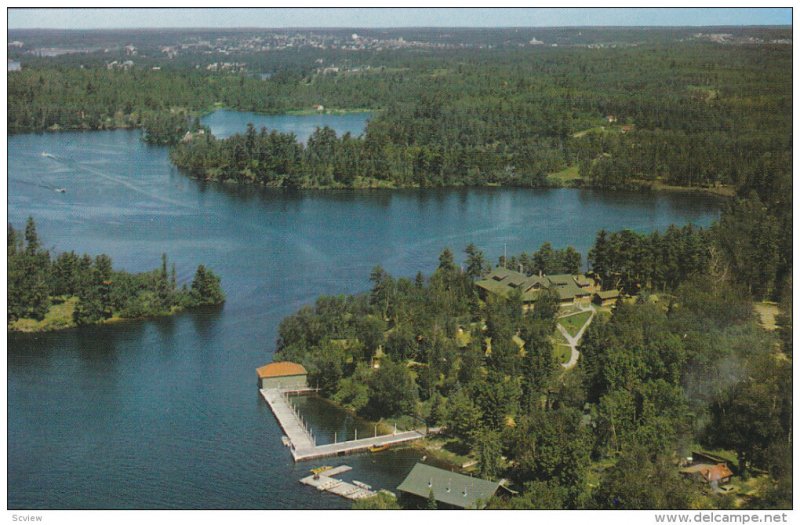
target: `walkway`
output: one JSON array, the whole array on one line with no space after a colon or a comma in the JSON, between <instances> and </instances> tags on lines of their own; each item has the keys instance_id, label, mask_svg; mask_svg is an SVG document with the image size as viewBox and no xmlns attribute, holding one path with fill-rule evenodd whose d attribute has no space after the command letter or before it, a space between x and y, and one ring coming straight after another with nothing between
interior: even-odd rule
<instances>
[{"instance_id":1,"label":"walkway","mask_svg":"<svg viewBox=\"0 0 800 525\"><path fill-rule=\"evenodd\" d=\"M296 448L306 449L313 448L315 444L314 438L306 428L300 417L288 400L288 394L282 390L278 389L261 389L260 391L278 421L279 424L289 440L293 455Z\"/></svg>"},{"instance_id":2,"label":"walkway","mask_svg":"<svg viewBox=\"0 0 800 525\"><path fill-rule=\"evenodd\" d=\"M344 455L367 450L374 446L391 445L413 441L425 437L424 433L415 430L384 435L317 446L312 431L307 428L299 415L288 400L286 391L275 389L261 389L260 392L269 405L279 424L288 438L290 451L295 461L310 460L323 457Z\"/></svg>"},{"instance_id":3,"label":"walkway","mask_svg":"<svg viewBox=\"0 0 800 525\"><path fill-rule=\"evenodd\" d=\"M580 353L577 349L577 347L586 329L591 323L596 312L595 308L591 304L587 304L585 309L583 305L578 305L581 311L563 317L569 317L572 315L578 315L589 310L591 314L590 316L574 337L570 335L568 331L559 323L557 323L557 328L566 340L571 350L570 358L567 363L562 363L561 366L568 370L574 367L577 363Z\"/></svg>"},{"instance_id":4,"label":"walkway","mask_svg":"<svg viewBox=\"0 0 800 525\"><path fill-rule=\"evenodd\" d=\"M300 449L293 449L292 452L295 461L301 461L314 459L323 457L344 455L367 450L372 446L391 445L408 442L420 439L426 436L422 433L414 430L368 438L316 446L310 448Z\"/></svg>"}]
</instances>

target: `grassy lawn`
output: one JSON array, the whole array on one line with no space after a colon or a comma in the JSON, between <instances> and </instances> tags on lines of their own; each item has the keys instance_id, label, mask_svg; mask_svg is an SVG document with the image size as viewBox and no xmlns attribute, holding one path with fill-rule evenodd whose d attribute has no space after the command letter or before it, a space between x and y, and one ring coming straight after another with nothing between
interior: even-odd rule
<instances>
[{"instance_id":1,"label":"grassy lawn","mask_svg":"<svg viewBox=\"0 0 800 525\"><path fill-rule=\"evenodd\" d=\"M709 103L718 97L719 91L716 89L704 86L688 85L687 88L688 90L702 93L704 96L704 101Z\"/></svg>"},{"instance_id":2,"label":"grassy lawn","mask_svg":"<svg viewBox=\"0 0 800 525\"><path fill-rule=\"evenodd\" d=\"M592 132L604 132L605 130L605 126L595 126L597 127L590 128L580 131L577 132L572 135L573 138L580 138Z\"/></svg>"},{"instance_id":3,"label":"grassy lawn","mask_svg":"<svg viewBox=\"0 0 800 525\"><path fill-rule=\"evenodd\" d=\"M570 304L566 305L561 305L556 317L561 317L581 312L581 308L574 304Z\"/></svg>"},{"instance_id":4,"label":"grassy lawn","mask_svg":"<svg viewBox=\"0 0 800 525\"><path fill-rule=\"evenodd\" d=\"M475 459L466 454L456 439L441 436L425 438L411 443L410 447L425 450L428 455L437 460L448 463L454 466L461 467L473 462Z\"/></svg>"},{"instance_id":5,"label":"grassy lawn","mask_svg":"<svg viewBox=\"0 0 800 525\"><path fill-rule=\"evenodd\" d=\"M599 307L596 311L596 317L600 320L606 320L610 319L612 315L611 308L609 307Z\"/></svg>"},{"instance_id":6,"label":"grassy lawn","mask_svg":"<svg viewBox=\"0 0 800 525\"><path fill-rule=\"evenodd\" d=\"M590 317L592 312L583 312L581 313L558 319L558 323L564 327L571 336L576 336L579 331Z\"/></svg>"},{"instance_id":7,"label":"grassy lawn","mask_svg":"<svg viewBox=\"0 0 800 525\"><path fill-rule=\"evenodd\" d=\"M20 319L8 325L10 329L26 332L34 332L67 328L75 326L73 319L73 313L78 300L78 297L71 297L61 302L52 304L49 309L43 320L39 321L32 319Z\"/></svg>"},{"instance_id":8,"label":"grassy lawn","mask_svg":"<svg viewBox=\"0 0 800 525\"><path fill-rule=\"evenodd\" d=\"M558 172L548 174L548 178L561 182L559 183L565 184L569 183L569 182L580 178L577 165L573 166L570 166Z\"/></svg>"},{"instance_id":9,"label":"grassy lawn","mask_svg":"<svg viewBox=\"0 0 800 525\"><path fill-rule=\"evenodd\" d=\"M561 332L557 329L553 331L552 339L554 344L558 345L559 344L563 344L567 346L568 342Z\"/></svg>"},{"instance_id":10,"label":"grassy lawn","mask_svg":"<svg viewBox=\"0 0 800 525\"><path fill-rule=\"evenodd\" d=\"M558 344L554 346L554 354L558 362L563 364L568 362L570 358L571 354L571 349L568 345L564 344Z\"/></svg>"},{"instance_id":11,"label":"grassy lawn","mask_svg":"<svg viewBox=\"0 0 800 525\"><path fill-rule=\"evenodd\" d=\"M767 330L773 330L777 329L776 318L779 312L777 304L773 302L765 302L759 302L754 304L754 307L759 317L762 326Z\"/></svg>"}]
</instances>

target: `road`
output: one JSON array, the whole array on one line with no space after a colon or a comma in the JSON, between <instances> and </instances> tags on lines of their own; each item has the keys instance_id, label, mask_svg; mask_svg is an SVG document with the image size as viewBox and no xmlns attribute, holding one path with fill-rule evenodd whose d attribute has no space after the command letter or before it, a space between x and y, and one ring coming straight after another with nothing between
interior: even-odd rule
<instances>
[{"instance_id":1,"label":"road","mask_svg":"<svg viewBox=\"0 0 800 525\"><path fill-rule=\"evenodd\" d=\"M591 323L596 312L594 306L590 304L586 305L582 305L578 305L581 311L571 315L577 315L583 312L590 311L591 315L574 337L570 335L568 331L559 323L557 323L557 328L567 341L568 345L571 350L570 358L567 363L562 363L561 366L568 370L572 368L576 365L580 355L580 352L576 349L586 329Z\"/></svg>"}]
</instances>

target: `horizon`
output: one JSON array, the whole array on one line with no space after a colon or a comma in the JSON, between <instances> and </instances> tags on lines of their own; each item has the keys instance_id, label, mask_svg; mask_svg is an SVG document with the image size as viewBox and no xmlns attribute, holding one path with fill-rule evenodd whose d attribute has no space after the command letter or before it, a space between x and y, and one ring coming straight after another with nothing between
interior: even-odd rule
<instances>
[{"instance_id":1,"label":"horizon","mask_svg":"<svg viewBox=\"0 0 800 525\"><path fill-rule=\"evenodd\" d=\"M211 30L215 31L296 30L308 31L317 30L430 30L440 30L533 29L654 29L719 28L791 28L793 24L751 24L745 25L722 24L718 25L668 25L658 26L650 25L632 26L628 25L564 26L398 26L394 27L338 26L250 26L224 27L200 26L148 27L140 26L79 29L68 29L41 27L9 28L9 31L43 31L64 32L107 31L105 32L122 31L202 31Z\"/></svg>"},{"instance_id":2,"label":"horizon","mask_svg":"<svg viewBox=\"0 0 800 525\"><path fill-rule=\"evenodd\" d=\"M636 8L400 8L324 8L155 8L11 8L7 10L8 30L112 31L117 30L240 30L383 29L503 29L595 28L653 28L720 27L792 27L792 8L668 8L658 7ZM327 22L321 26L318 19L323 12ZM117 19L129 21L129 25L118 25Z\"/></svg>"}]
</instances>

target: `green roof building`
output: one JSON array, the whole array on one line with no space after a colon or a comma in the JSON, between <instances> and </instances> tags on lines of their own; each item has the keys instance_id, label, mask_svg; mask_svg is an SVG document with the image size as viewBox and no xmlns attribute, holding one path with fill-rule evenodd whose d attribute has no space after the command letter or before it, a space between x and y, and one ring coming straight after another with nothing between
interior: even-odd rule
<instances>
[{"instance_id":1,"label":"green roof building","mask_svg":"<svg viewBox=\"0 0 800 525\"><path fill-rule=\"evenodd\" d=\"M483 293L484 297L487 293L507 298L513 290L518 289L522 292L522 299L525 310L529 309L535 301L542 290L547 289L553 290L557 293L562 304L584 301L588 302L592 296L595 286L592 280L583 275L558 274L554 275L534 275L530 276L498 266L484 278L475 283Z\"/></svg>"},{"instance_id":2,"label":"green roof building","mask_svg":"<svg viewBox=\"0 0 800 525\"><path fill-rule=\"evenodd\" d=\"M467 509L475 509L485 507L489 499L497 492L501 485L499 483L472 477L437 468L418 462L397 489L401 493L409 494L424 499L429 498L431 493L441 507Z\"/></svg>"}]
</instances>

